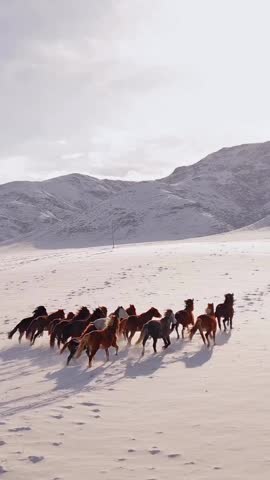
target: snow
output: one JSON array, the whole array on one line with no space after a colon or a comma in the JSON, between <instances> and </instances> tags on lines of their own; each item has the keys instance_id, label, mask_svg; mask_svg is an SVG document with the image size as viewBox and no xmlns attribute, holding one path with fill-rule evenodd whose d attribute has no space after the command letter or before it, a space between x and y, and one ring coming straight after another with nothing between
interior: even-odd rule
<instances>
[{"instance_id":1,"label":"snow","mask_svg":"<svg viewBox=\"0 0 270 480\"><path fill-rule=\"evenodd\" d=\"M29 246L17 245L1 248L0 278L2 287L0 337L0 453L0 476L6 480L38 479L42 480L105 479L115 480L189 478L193 480L268 479L270 462L269 385L269 326L270 288L268 271L270 264L270 233L266 231L237 232L191 240L119 246L113 250L109 247L57 250L37 250ZM43 304L51 311L63 306L67 312L83 305L93 308L102 303L111 311L119 305L127 306L133 302L140 313L153 305L162 311L169 307L175 311L182 308L186 298L195 297L195 315L203 313L208 302L221 303L226 292L233 292L236 298L234 328L231 334L218 334L216 347L209 350L203 346L199 334L191 341L177 341L173 333L171 347L164 352L160 341L157 355L153 355L151 341L147 345L145 357L140 359L141 346L128 348L121 341L118 359L110 351L110 362L106 364L104 352L98 354L90 371L84 355L66 368L66 355L50 351L46 334L31 348L26 341L18 345L16 335L9 341L6 334L20 319L27 315L39 304Z\"/></svg>"}]
</instances>

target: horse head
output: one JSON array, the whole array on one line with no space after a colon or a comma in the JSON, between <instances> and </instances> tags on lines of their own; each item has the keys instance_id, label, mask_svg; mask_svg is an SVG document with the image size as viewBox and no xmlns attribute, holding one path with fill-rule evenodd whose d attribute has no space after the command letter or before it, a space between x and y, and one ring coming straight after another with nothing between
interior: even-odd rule
<instances>
[{"instance_id":1,"label":"horse head","mask_svg":"<svg viewBox=\"0 0 270 480\"><path fill-rule=\"evenodd\" d=\"M46 315L47 317L47 312L45 307L43 306L38 306L38 308L37 306L33 312L33 315L37 317L39 316L43 316Z\"/></svg>"},{"instance_id":2,"label":"horse head","mask_svg":"<svg viewBox=\"0 0 270 480\"><path fill-rule=\"evenodd\" d=\"M187 308L193 310L194 308L194 299L189 299L185 300L186 309Z\"/></svg>"},{"instance_id":3,"label":"horse head","mask_svg":"<svg viewBox=\"0 0 270 480\"><path fill-rule=\"evenodd\" d=\"M212 303L208 303L208 305L206 309L206 314L209 315L214 315L214 304Z\"/></svg>"},{"instance_id":4,"label":"horse head","mask_svg":"<svg viewBox=\"0 0 270 480\"><path fill-rule=\"evenodd\" d=\"M159 318L163 317L162 316L158 310L154 307L150 307L152 308L150 310L153 316L154 317Z\"/></svg>"},{"instance_id":5,"label":"horse head","mask_svg":"<svg viewBox=\"0 0 270 480\"><path fill-rule=\"evenodd\" d=\"M225 302L229 304L233 305L234 301L234 294L232 293L229 293L225 294Z\"/></svg>"}]
</instances>

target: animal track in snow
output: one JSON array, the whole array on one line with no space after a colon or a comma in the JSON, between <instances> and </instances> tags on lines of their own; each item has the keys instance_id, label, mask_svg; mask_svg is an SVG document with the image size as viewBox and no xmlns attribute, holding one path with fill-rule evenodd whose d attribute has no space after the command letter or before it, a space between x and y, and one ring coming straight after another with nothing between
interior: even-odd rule
<instances>
[{"instance_id":1,"label":"animal track in snow","mask_svg":"<svg viewBox=\"0 0 270 480\"><path fill-rule=\"evenodd\" d=\"M44 457L42 456L28 456L29 461L33 463L39 463L40 461L44 460Z\"/></svg>"}]
</instances>

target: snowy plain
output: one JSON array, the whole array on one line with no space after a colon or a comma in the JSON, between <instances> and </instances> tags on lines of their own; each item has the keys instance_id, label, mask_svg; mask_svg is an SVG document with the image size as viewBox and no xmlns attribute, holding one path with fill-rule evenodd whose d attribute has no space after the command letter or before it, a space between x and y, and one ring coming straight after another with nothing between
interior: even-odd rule
<instances>
[{"instance_id":1,"label":"snowy plain","mask_svg":"<svg viewBox=\"0 0 270 480\"><path fill-rule=\"evenodd\" d=\"M81 479L140 480L184 479L201 480L268 479L270 468L270 392L269 375L270 233L266 231L244 231L190 240L118 246L113 250L109 247L59 250L36 250L30 246L1 247L0 254L1 316L0 333L0 475L4 480L66 480ZM195 316L203 313L208 302L221 303L226 292L233 292L236 298L234 328L231 334L218 333L216 347L207 350L198 334L191 340L177 340L173 332L171 348L164 352L160 341L157 355L153 355L152 346L149 341L145 357L140 359L140 347L128 347L122 342L118 358L111 350L109 363L104 364L105 352L99 352L90 370L84 355L66 368L66 355L49 349L47 334L37 340L34 347L30 347L25 339L19 346L16 333L11 341L7 339L7 333L22 318L29 315L37 305L44 304L50 312L63 306L66 312L86 305L92 309L99 305L106 305L111 312L119 305L135 304L139 313L154 305L161 311L171 307L174 311L183 308L185 298L195 298Z\"/></svg>"}]
</instances>

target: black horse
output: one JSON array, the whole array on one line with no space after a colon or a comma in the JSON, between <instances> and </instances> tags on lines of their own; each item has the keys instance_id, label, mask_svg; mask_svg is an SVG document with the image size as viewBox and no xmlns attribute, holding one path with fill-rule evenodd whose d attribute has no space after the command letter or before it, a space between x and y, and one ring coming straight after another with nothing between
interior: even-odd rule
<instances>
[{"instance_id":1,"label":"black horse","mask_svg":"<svg viewBox=\"0 0 270 480\"><path fill-rule=\"evenodd\" d=\"M25 334L31 323L34 319L40 316L46 316L48 315L45 307L43 306L39 306L35 308L35 309L32 316L23 319L15 326L13 330L8 333L8 337L10 340L18 329L19 331L19 342L21 342L21 340L24 334Z\"/></svg>"},{"instance_id":2,"label":"black horse","mask_svg":"<svg viewBox=\"0 0 270 480\"><path fill-rule=\"evenodd\" d=\"M153 349L155 353L157 353L156 346L158 338L162 338L164 342L164 350L171 344L170 339L171 327L171 323L175 321L175 318L172 310L168 309L165 313L163 318L159 320L151 320L146 323L143 327L139 338L135 345L142 343L143 345L142 356L144 355L145 349L145 345L149 337L153 337Z\"/></svg>"},{"instance_id":3,"label":"black horse","mask_svg":"<svg viewBox=\"0 0 270 480\"><path fill-rule=\"evenodd\" d=\"M229 324L231 330L233 328L232 326L232 322L234 314L234 310L233 306L234 302L234 294L228 293L229 294L225 294L225 300L223 304L218 304L215 311L215 315L217 319L219 328L221 331L221 318L223 318L224 331L227 331L226 324Z\"/></svg>"}]
</instances>

